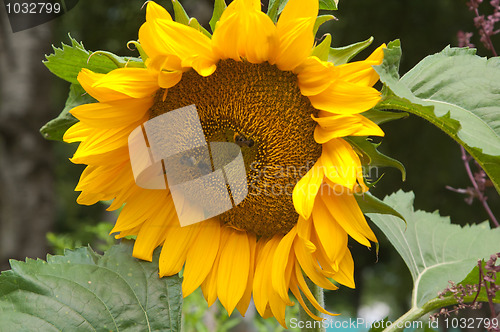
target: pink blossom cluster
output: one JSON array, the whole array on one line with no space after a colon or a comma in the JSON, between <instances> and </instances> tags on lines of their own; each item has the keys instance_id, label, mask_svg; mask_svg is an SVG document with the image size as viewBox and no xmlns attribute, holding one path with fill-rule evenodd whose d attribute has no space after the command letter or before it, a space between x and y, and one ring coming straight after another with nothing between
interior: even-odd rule
<instances>
[{"instance_id":1,"label":"pink blossom cluster","mask_svg":"<svg viewBox=\"0 0 500 332\"><path fill-rule=\"evenodd\" d=\"M498 56L497 55L490 37L499 33L500 33L500 29L495 29L495 24L500 21L500 0L490 0L489 2L493 9L493 13L489 15L480 15L479 10L479 6L484 0L470 0L467 4L470 10L475 13L474 23L481 37L480 40L487 49L493 52L494 56ZM459 31L457 35L458 41L460 47L475 47L470 41L470 39L474 34L470 32Z\"/></svg>"}]
</instances>

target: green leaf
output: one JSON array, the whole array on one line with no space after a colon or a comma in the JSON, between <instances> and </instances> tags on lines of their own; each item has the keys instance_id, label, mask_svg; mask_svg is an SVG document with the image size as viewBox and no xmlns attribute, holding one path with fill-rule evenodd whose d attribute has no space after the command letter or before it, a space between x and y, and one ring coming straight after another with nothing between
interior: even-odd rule
<instances>
[{"instance_id":1,"label":"green leaf","mask_svg":"<svg viewBox=\"0 0 500 332\"><path fill-rule=\"evenodd\" d=\"M104 51L94 51L89 57L89 59L97 55L101 55L106 57L112 61L117 66L115 67L122 68L126 67L133 68L145 68L145 64L141 58L131 57L121 57L114 54L110 52Z\"/></svg>"},{"instance_id":2,"label":"green leaf","mask_svg":"<svg viewBox=\"0 0 500 332\"><path fill-rule=\"evenodd\" d=\"M327 61L332 38L330 34L326 34L325 37L321 43L314 48L311 55L314 56L318 57L319 59L323 61Z\"/></svg>"},{"instance_id":3,"label":"green leaf","mask_svg":"<svg viewBox=\"0 0 500 332\"><path fill-rule=\"evenodd\" d=\"M385 317L385 318L379 321L376 321L372 323L370 328L368 332L381 332L387 327L388 321L388 317Z\"/></svg>"},{"instance_id":4,"label":"green leaf","mask_svg":"<svg viewBox=\"0 0 500 332\"><path fill-rule=\"evenodd\" d=\"M212 37L210 33L202 26L200 24L197 20L195 17L191 18L190 17L188 25L193 28L201 32L206 36L210 38Z\"/></svg>"},{"instance_id":5,"label":"green leaf","mask_svg":"<svg viewBox=\"0 0 500 332\"><path fill-rule=\"evenodd\" d=\"M272 21L276 23L278 18L279 13L281 13L285 6L288 1L289 0L269 0L267 15L272 19Z\"/></svg>"},{"instance_id":6,"label":"green leaf","mask_svg":"<svg viewBox=\"0 0 500 332\"><path fill-rule=\"evenodd\" d=\"M330 48L329 54L328 61L334 63L335 65L339 65L344 64L351 60L355 56L370 45L375 38L371 37L369 39L357 43L342 47L338 48Z\"/></svg>"},{"instance_id":7,"label":"green leaf","mask_svg":"<svg viewBox=\"0 0 500 332\"><path fill-rule=\"evenodd\" d=\"M215 0L213 14L209 24L211 28L212 32L214 32L216 27L216 24L219 20L227 6L224 0Z\"/></svg>"},{"instance_id":8,"label":"green leaf","mask_svg":"<svg viewBox=\"0 0 500 332\"><path fill-rule=\"evenodd\" d=\"M71 46L62 44L62 48L57 48L53 46L54 52L53 54L46 56L46 61L43 62L52 73L61 78L71 83L78 84L77 77L78 74L82 68L87 68L98 73L106 73L118 67L110 58L99 54L90 58L91 52L85 50L83 44L78 42L69 35Z\"/></svg>"},{"instance_id":9,"label":"green leaf","mask_svg":"<svg viewBox=\"0 0 500 332\"><path fill-rule=\"evenodd\" d=\"M72 108L80 105L89 103L98 102L88 94L85 91L79 84L71 84L69 94L64 108L57 118L50 121L40 129L41 134L48 140L55 140L62 141L64 133L74 124L79 121L69 112Z\"/></svg>"},{"instance_id":10,"label":"green leaf","mask_svg":"<svg viewBox=\"0 0 500 332\"><path fill-rule=\"evenodd\" d=\"M339 0L319 0L319 9L322 10L337 10L338 8L338 4Z\"/></svg>"},{"instance_id":11,"label":"green leaf","mask_svg":"<svg viewBox=\"0 0 500 332\"><path fill-rule=\"evenodd\" d=\"M175 17L175 21L182 24L187 25L189 25L189 17L183 7L180 3L180 2L176 0L172 0L172 4L174 11Z\"/></svg>"},{"instance_id":12,"label":"green leaf","mask_svg":"<svg viewBox=\"0 0 500 332\"><path fill-rule=\"evenodd\" d=\"M331 15L321 15L317 17L315 23L313 30L313 33L315 36L320 26L326 22L332 20L337 20L337 18L335 16ZM324 61L326 61L325 59Z\"/></svg>"},{"instance_id":13,"label":"green leaf","mask_svg":"<svg viewBox=\"0 0 500 332\"><path fill-rule=\"evenodd\" d=\"M420 308L428 301L436 297L439 292L447 287L449 280L457 283L464 279L479 259L486 258L492 254L500 251L500 229L490 229L487 222L476 225L463 226L451 224L448 217L441 217L437 212L431 213L413 210L414 194L400 191L385 198L384 203L390 205L405 218L407 225L402 224L399 218L393 216L380 214L368 214L368 216L382 231L401 256L410 270L414 284L412 296L412 308Z\"/></svg>"},{"instance_id":14,"label":"green leaf","mask_svg":"<svg viewBox=\"0 0 500 332\"><path fill-rule=\"evenodd\" d=\"M9 331L139 331L180 331L182 298L181 291L181 279L177 276L158 278L158 263L159 250L156 251L152 262L141 261L132 257L133 241L122 241L122 243L113 247L102 256L95 253L91 248L80 248L73 251L66 251L64 256L48 256L46 261L28 259L24 262L11 260L11 270L2 272L0 276L0 319L2 323L2 330Z\"/></svg>"},{"instance_id":15,"label":"green leaf","mask_svg":"<svg viewBox=\"0 0 500 332\"><path fill-rule=\"evenodd\" d=\"M357 202L360 208L364 214L372 213L383 214L391 215L399 218L404 221L404 217L398 212L378 198L367 192L361 195L358 194L354 195Z\"/></svg>"},{"instance_id":16,"label":"green leaf","mask_svg":"<svg viewBox=\"0 0 500 332\"><path fill-rule=\"evenodd\" d=\"M475 49L446 48L441 52L425 58L400 79L398 73L401 51L399 40L389 44L388 48L384 50L384 60L381 65L375 67L380 76L381 80L387 88L382 100L375 108L396 109L415 114L427 120L442 130L464 147L480 164L493 182L496 188L500 193L500 79L500 57L488 59L475 56Z\"/></svg>"},{"instance_id":17,"label":"green leaf","mask_svg":"<svg viewBox=\"0 0 500 332\"><path fill-rule=\"evenodd\" d=\"M388 122L408 117L409 114L405 112L395 112L384 110L380 110L370 109L370 110L363 112L362 115L369 119L378 125Z\"/></svg>"},{"instance_id":18,"label":"green leaf","mask_svg":"<svg viewBox=\"0 0 500 332\"><path fill-rule=\"evenodd\" d=\"M368 138L364 136L350 136L345 139L357 150L360 155L360 157L362 164L374 167L390 167L397 168L401 173L402 177L402 181L405 181L406 176L406 172L403 164L402 163L379 152L377 148L380 144L375 144Z\"/></svg>"}]
</instances>

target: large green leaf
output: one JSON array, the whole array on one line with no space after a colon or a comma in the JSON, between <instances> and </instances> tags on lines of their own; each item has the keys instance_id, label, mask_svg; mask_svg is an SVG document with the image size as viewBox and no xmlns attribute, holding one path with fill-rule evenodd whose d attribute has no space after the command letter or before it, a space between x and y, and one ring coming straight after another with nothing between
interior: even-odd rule
<instances>
[{"instance_id":1,"label":"large green leaf","mask_svg":"<svg viewBox=\"0 0 500 332\"><path fill-rule=\"evenodd\" d=\"M457 284L465 278L479 259L488 258L492 254L500 251L500 229L491 229L486 221L481 224L462 227L451 223L448 217L441 217L437 212L431 213L413 210L414 194L400 191L384 199L385 203L391 206L405 218L407 224L402 223L399 218L385 214L368 214L369 218L379 227L404 260L410 271L414 282L414 287L412 297L412 308L422 307L426 302L436 297L438 293L447 287L449 279Z\"/></svg>"},{"instance_id":2,"label":"large green leaf","mask_svg":"<svg viewBox=\"0 0 500 332\"><path fill-rule=\"evenodd\" d=\"M97 52L93 53L84 49L83 44L78 42L69 35L71 45L67 45L63 43L61 48L57 48L53 46L54 53L46 56L46 61L43 62L52 73L61 78L74 84L78 84L77 76L82 68L87 68L98 73L107 73L112 70L130 63L135 67L141 65L139 59L131 57L119 57L108 52Z\"/></svg>"},{"instance_id":3,"label":"large green leaf","mask_svg":"<svg viewBox=\"0 0 500 332\"><path fill-rule=\"evenodd\" d=\"M153 262L140 261L132 257L133 241L124 241L108 250L102 257L89 248L80 248L73 251L67 251L64 256L48 256L46 261L28 259L24 262L11 260L11 270L2 272L0 276L0 319L3 331L139 331L180 331L182 298L181 291L181 279L177 276L158 278L158 251L154 254Z\"/></svg>"},{"instance_id":4,"label":"large green leaf","mask_svg":"<svg viewBox=\"0 0 500 332\"><path fill-rule=\"evenodd\" d=\"M384 97L376 108L381 109L399 109L415 114L427 120L441 129L466 148L469 153L478 161L495 185L496 189L500 191L500 57L486 59L475 55L475 49L455 48L446 47L442 52L427 57L401 78L398 73L401 54L400 43L396 41L389 44L382 64L376 68L381 80L386 87Z\"/></svg>"},{"instance_id":5,"label":"large green leaf","mask_svg":"<svg viewBox=\"0 0 500 332\"><path fill-rule=\"evenodd\" d=\"M63 141L63 136L67 129L78 121L69 111L75 107L84 104L96 102L96 100L86 93L84 89L78 84L72 84L70 87L70 91L64 108L58 116L58 117L50 121L41 128L40 131L44 138L51 140Z\"/></svg>"}]
</instances>

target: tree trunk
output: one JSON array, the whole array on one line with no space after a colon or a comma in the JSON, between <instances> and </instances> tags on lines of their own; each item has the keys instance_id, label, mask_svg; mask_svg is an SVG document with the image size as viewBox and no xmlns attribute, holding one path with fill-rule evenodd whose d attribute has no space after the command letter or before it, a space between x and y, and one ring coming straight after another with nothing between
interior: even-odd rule
<instances>
[{"instance_id":1,"label":"tree trunk","mask_svg":"<svg viewBox=\"0 0 500 332\"><path fill-rule=\"evenodd\" d=\"M39 128L51 117L49 93L50 73L41 62L44 58L44 54L50 52L51 24L47 23L37 27L15 33L12 32L4 6L0 6L0 266L1 270L9 269L8 258L24 260L25 257L45 257L47 250L46 232L50 230L55 220L54 176L52 170L53 157L50 142L45 141L39 132ZM25 19L30 19L28 14Z\"/></svg>"}]
</instances>

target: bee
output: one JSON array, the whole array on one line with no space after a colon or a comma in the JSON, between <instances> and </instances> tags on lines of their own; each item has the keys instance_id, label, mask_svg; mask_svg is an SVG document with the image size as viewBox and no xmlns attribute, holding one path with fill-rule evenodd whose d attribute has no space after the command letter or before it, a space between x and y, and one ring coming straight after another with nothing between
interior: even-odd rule
<instances>
[{"instance_id":1,"label":"bee","mask_svg":"<svg viewBox=\"0 0 500 332\"><path fill-rule=\"evenodd\" d=\"M248 139L243 135L239 133L236 132L233 137L235 144L239 145L241 147L247 147L251 148L254 144L254 142L252 139Z\"/></svg>"}]
</instances>

